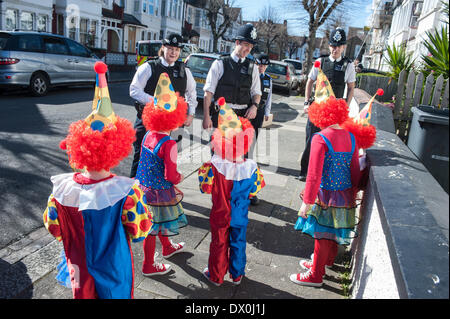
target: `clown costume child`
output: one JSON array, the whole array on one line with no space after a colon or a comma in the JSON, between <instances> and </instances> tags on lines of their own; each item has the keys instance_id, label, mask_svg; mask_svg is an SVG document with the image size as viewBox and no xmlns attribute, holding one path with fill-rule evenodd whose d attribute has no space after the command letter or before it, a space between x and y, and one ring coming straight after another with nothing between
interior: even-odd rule
<instances>
[{"instance_id":1,"label":"clown costume child","mask_svg":"<svg viewBox=\"0 0 450 319\"><path fill-rule=\"evenodd\" d=\"M127 120L115 115L110 100L105 74L107 67L103 62L96 62L95 67L97 80L92 113L85 119L70 124L68 136L61 142L60 147L68 152L70 165L81 172L63 174L51 177L53 188L43 218L45 227L58 240L62 242L64 247L63 260L59 267L58 279L62 282L71 285L74 299L124 299L133 298L134 273L133 258L130 243L143 240L151 229L151 215L142 197L143 192L139 189L134 179L114 175L109 171L130 153L135 136L132 124Z\"/></svg>"},{"instance_id":2,"label":"clown costume child","mask_svg":"<svg viewBox=\"0 0 450 319\"><path fill-rule=\"evenodd\" d=\"M255 161L244 158L253 140L254 130L250 122L244 118L239 118L225 102L224 98L219 98L218 103L220 107L218 122L218 128L214 130L211 143L214 154L209 162L203 164L198 173L200 192L211 194L212 198L212 208L210 214L210 228L211 234L210 253L207 267L203 271L204 276L212 283L218 286L222 284L228 270L231 279L234 284L239 285L245 273L246 259L246 235L248 220L248 210L250 199L258 193L265 185L263 177Z\"/></svg>"},{"instance_id":3,"label":"clown costume child","mask_svg":"<svg viewBox=\"0 0 450 319\"><path fill-rule=\"evenodd\" d=\"M136 177L145 195L147 203L152 208L153 223L150 235L144 241L144 258L142 273L146 276L162 275L168 273L171 269L170 264L159 263L155 261L156 237L157 235L162 245L162 254L165 259L184 250L185 242L173 243L168 237L179 234L179 229L187 225L187 220L181 202L184 194L175 186L183 180L183 176L177 170L177 148L176 141L170 138L170 132L183 125L186 119L187 105L183 97L179 96L179 93L174 91L168 73L161 73L155 90L154 99L145 106L142 116L143 123L148 131L144 137L142 142L140 158L138 165Z\"/></svg>"}]
</instances>

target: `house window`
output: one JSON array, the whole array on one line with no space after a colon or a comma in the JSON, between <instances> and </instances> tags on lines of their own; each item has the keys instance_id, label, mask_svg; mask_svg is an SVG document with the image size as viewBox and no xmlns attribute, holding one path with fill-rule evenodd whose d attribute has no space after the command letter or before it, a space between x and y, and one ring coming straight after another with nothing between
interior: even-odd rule
<instances>
[{"instance_id":1,"label":"house window","mask_svg":"<svg viewBox=\"0 0 450 319\"><path fill-rule=\"evenodd\" d=\"M199 9L196 9L195 12L195 18L194 25L195 27L199 27L200 25L200 21L201 13Z\"/></svg>"},{"instance_id":2,"label":"house window","mask_svg":"<svg viewBox=\"0 0 450 319\"><path fill-rule=\"evenodd\" d=\"M135 0L134 3L134 11L137 12L139 11L139 5L140 7L139 0Z\"/></svg>"},{"instance_id":3,"label":"house window","mask_svg":"<svg viewBox=\"0 0 450 319\"><path fill-rule=\"evenodd\" d=\"M20 24L20 29L23 30L33 30L33 14L28 12L23 12L21 13Z\"/></svg>"},{"instance_id":4,"label":"house window","mask_svg":"<svg viewBox=\"0 0 450 319\"><path fill-rule=\"evenodd\" d=\"M142 12L145 13L147 12L147 1L145 0L143 2L142 8Z\"/></svg>"},{"instance_id":5,"label":"house window","mask_svg":"<svg viewBox=\"0 0 450 319\"><path fill-rule=\"evenodd\" d=\"M6 15L6 30L10 30L9 31L16 29L17 25L17 13L15 10L8 9L6 12L5 17Z\"/></svg>"},{"instance_id":6,"label":"house window","mask_svg":"<svg viewBox=\"0 0 450 319\"><path fill-rule=\"evenodd\" d=\"M154 15L154 0L148 0L149 4L149 8L148 12L150 15Z\"/></svg>"},{"instance_id":7,"label":"house window","mask_svg":"<svg viewBox=\"0 0 450 319\"><path fill-rule=\"evenodd\" d=\"M155 16L158 16L159 14L159 0L154 0L155 12Z\"/></svg>"},{"instance_id":8,"label":"house window","mask_svg":"<svg viewBox=\"0 0 450 319\"><path fill-rule=\"evenodd\" d=\"M87 42L88 34L88 20L83 18L81 18L80 21L80 43L84 44L86 45L88 41Z\"/></svg>"},{"instance_id":9,"label":"house window","mask_svg":"<svg viewBox=\"0 0 450 319\"><path fill-rule=\"evenodd\" d=\"M37 30L39 31L43 31L43 32L47 31L47 16L41 15L39 15L37 19Z\"/></svg>"}]
</instances>

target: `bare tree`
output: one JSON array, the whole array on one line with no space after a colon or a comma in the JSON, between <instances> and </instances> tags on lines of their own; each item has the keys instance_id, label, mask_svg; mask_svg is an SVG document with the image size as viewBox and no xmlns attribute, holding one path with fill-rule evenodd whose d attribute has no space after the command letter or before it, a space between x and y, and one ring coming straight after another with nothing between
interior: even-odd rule
<instances>
[{"instance_id":1,"label":"bare tree","mask_svg":"<svg viewBox=\"0 0 450 319\"><path fill-rule=\"evenodd\" d=\"M295 18L290 19L301 27L305 24L306 19L308 22L308 42L307 40L308 49L306 53L306 60L304 64L304 69L309 70L312 64L313 54L315 49L316 35L319 29L323 26L328 28L345 21L350 21L361 13L362 8L368 5L356 0L334 0L330 1L326 0L285 0L285 4L289 12L295 14ZM328 23L330 24L324 26L324 24L328 19L333 20ZM337 11L332 15L335 10Z\"/></svg>"},{"instance_id":2,"label":"bare tree","mask_svg":"<svg viewBox=\"0 0 450 319\"><path fill-rule=\"evenodd\" d=\"M278 24L280 20L279 16L275 8L270 5L268 5L260 11L260 15L259 20L256 24L256 28L258 33L259 43L263 44L263 48L265 53L270 54L272 45L275 43L276 39L280 36Z\"/></svg>"},{"instance_id":3,"label":"bare tree","mask_svg":"<svg viewBox=\"0 0 450 319\"><path fill-rule=\"evenodd\" d=\"M218 41L227 31L231 27L233 22L237 20L239 12L236 8L233 8L234 0L208 0L204 9L206 12L206 17L210 26L213 37L213 52L217 52L217 47Z\"/></svg>"},{"instance_id":4,"label":"bare tree","mask_svg":"<svg viewBox=\"0 0 450 319\"><path fill-rule=\"evenodd\" d=\"M292 58L292 55L300 48L306 43L307 39L306 37L292 36L288 36L287 50L288 52L289 58Z\"/></svg>"}]
</instances>

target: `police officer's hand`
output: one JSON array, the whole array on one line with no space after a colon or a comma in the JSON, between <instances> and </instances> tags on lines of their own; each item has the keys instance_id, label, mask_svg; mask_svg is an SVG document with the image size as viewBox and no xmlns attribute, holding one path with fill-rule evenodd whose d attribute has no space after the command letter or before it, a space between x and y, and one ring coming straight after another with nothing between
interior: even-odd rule
<instances>
[{"instance_id":1,"label":"police officer's hand","mask_svg":"<svg viewBox=\"0 0 450 319\"><path fill-rule=\"evenodd\" d=\"M187 115L187 117L184 123L184 127L185 126L189 127L191 124L193 120L194 116L192 115Z\"/></svg>"},{"instance_id":2,"label":"police officer's hand","mask_svg":"<svg viewBox=\"0 0 450 319\"><path fill-rule=\"evenodd\" d=\"M203 129L208 130L213 128L213 124L212 121L209 116L205 116L207 117L204 117L203 122Z\"/></svg>"},{"instance_id":3,"label":"police officer's hand","mask_svg":"<svg viewBox=\"0 0 450 319\"><path fill-rule=\"evenodd\" d=\"M264 116L265 121L268 121L269 120L269 116Z\"/></svg>"},{"instance_id":4,"label":"police officer's hand","mask_svg":"<svg viewBox=\"0 0 450 319\"><path fill-rule=\"evenodd\" d=\"M247 109L245 116L246 118L250 120L255 118L257 114L257 107L254 105L251 106L251 107Z\"/></svg>"}]
</instances>

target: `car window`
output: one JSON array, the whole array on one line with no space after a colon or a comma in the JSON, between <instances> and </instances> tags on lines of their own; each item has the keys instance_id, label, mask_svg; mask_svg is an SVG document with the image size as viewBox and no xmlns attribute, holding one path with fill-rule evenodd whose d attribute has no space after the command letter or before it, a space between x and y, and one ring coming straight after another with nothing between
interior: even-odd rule
<instances>
[{"instance_id":1,"label":"car window","mask_svg":"<svg viewBox=\"0 0 450 319\"><path fill-rule=\"evenodd\" d=\"M215 59L216 58L209 57L197 56L191 55L186 65L191 71L207 73Z\"/></svg>"},{"instance_id":2,"label":"car window","mask_svg":"<svg viewBox=\"0 0 450 319\"><path fill-rule=\"evenodd\" d=\"M301 62L291 61L285 61L288 63L292 65L296 70L300 70L302 69L302 65Z\"/></svg>"},{"instance_id":3,"label":"car window","mask_svg":"<svg viewBox=\"0 0 450 319\"><path fill-rule=\"evenodd\" d=\"M141 43L139 46L139 55L146 56L158 56L158 52L162 45L161 43Z\"/></svg>"},{"instance_id":4,"label":"car window","mask_svg":"<svg viewBox=\"0 0 450 319\"><path fill-rule=\"evenodd\" d=\"M59 54L68 55L69 51L64 39L60 38L46 37L45 36L43 40L44 42L45 52L52 54Z\"/></svg>"},{"instance_id":5,"label":"car window","mask_svg":"<svg viewBox=\"0 0 450 319\"><path fill-rule=\"evenodd\" d=\"M16 35L11 39L10 50L16 51L37 52L42 52L42 44L41 39L39 35Z\"/></svg>"},{"instance_id":6,"label":"car window","mask_svg":"<svg viewBox=\"0 0 450 319\"><path fill-rule=\"evenodd\" d=\"M8 40L11 36L10 34L6 33L0 33L0 50L1 50L5 49L8 42Z\"/></svg>"},{"instance_id":7,"label":"car window","mask_svg":"<svg viewBox=\"0 0 450 319\"><path fill-rule=\"evenodd\" d=\"M286 75L286 66L281 64L279 64L271 63L266 70L266 72L271 73L283 75Z\"/></svg>"},{"instance_id":8,"label":"car window","mask_svg":"<svg viewBox=\"0 0 450 319\"><path fill-rule=\"evenodd\" d=\"M90 57L91 55L87 49L85 47L78 43L72 40L68 39L66 39L71 54L76 56L85 57Z\"/></svg>"}]
</instances>

